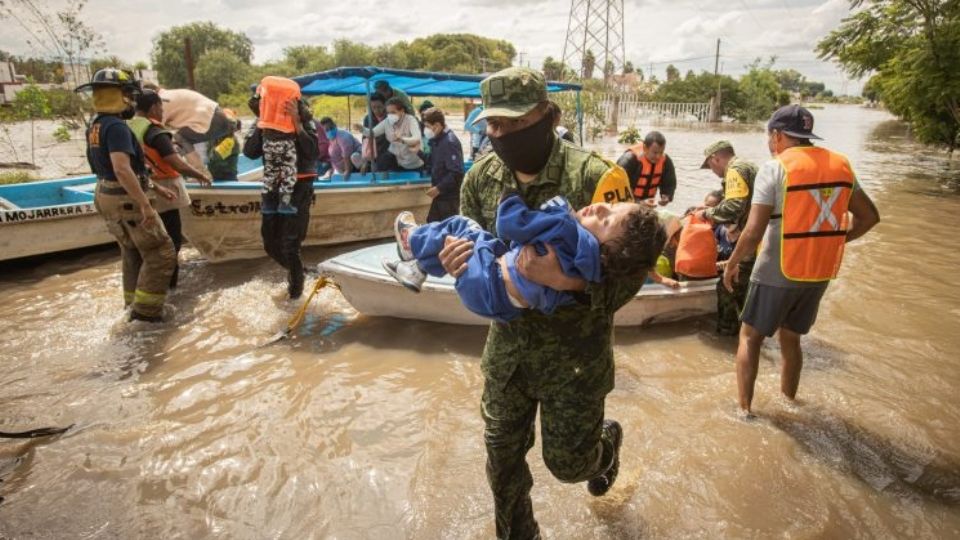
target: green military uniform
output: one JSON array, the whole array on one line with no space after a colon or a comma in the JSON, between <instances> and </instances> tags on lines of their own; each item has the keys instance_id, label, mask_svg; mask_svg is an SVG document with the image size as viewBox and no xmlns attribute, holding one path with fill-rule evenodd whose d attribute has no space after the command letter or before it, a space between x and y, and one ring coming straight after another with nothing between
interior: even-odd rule
<instances>
[{"instance_id":1,"label":"green military uniform","mask_svg":"<svg viewBox=\"0 0 960 540\"><path fill-rule=\"evenodd\" d=\"M482 369L485 379L482 403L487 454L487 477L494 495L497 538L536 538L540 532L533 514L530 492L533 482L524 456L533 445L536 411L540 407L544 461L554 476L565 482L582 482L601 475L609 468L616 450L603 427L605 395L614 388L613 335L613 314L636 294L642 283L642 278L591 284L574 305L560 308L550 317L532 309L508 324L492 323L482 358ZM476 162L466 176L461 193L461 214L475 220L486 230L495 234L496 210L503 191L516 188L527 205L533 208L560 194L576 209L611 196L597 193L611 176L624 178L620 191L626 191L626 176L620 168L596 154L556 139L545 167L532 182L520 183L502 160L493 152ZM511 68L487 78L481 87L488 116L506 115L500 102L531 101L529 93L537 90L547 99L542 77L529 70Z\"/></svg>"},{"instance_id":2,"label":"green military uniform","mask_svg":"<svg viewBox=\"0 0 960 540\"><path fill-rule=\"evenodd\" d=\"M722 183L724 194L722 202L715 207L706 209L705 214L714 224L736 224L739 231L743 230L749 215L753 191L754 180L758 170L756 165L735 156L729 161ZM717 285L718 309L717 332L722 335L738 335L740 326L739 316L745 301L749 283L747 276L751 276L755 259L755 253L743 258L739 265L741 279L734 284L734 292L727 291L721 280ZM732 145L727 141L718 141L708 146L704 153L708 157L722 149L729 148L732 152Z\"/></svg>"}]
</instances>

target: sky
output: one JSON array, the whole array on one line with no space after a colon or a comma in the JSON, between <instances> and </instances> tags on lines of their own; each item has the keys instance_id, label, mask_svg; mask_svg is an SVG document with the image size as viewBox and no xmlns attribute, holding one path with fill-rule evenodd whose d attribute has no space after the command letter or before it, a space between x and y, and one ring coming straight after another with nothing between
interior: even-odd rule
<instances>
[{"instance_id":1,"label":"sky","mask_svg":"<svg viewBox=\"0 0 960 540\"><path fill-rule=\"evenodd\" d=\"M148 61L153 37L169 27L195 21L208 21L247 34L254 43L255 62L278 58L285 46L304 44L330 46L335 39L345 38L373 45L417 38L436 33L471 33L510 41L522 54L522 62L540 68L546 56L562 57L571 4L570 0L354 0L335 2L295 0L89 0L82 17L103 35L107 54L114 54L129 62ZM651 68L662 81L667 64L672 63L684 73L689 69L713 71L717 37L721 40L721 72L736 76L746 71L745 66L758 57L777 56L775 69L794 68L813 80L824 82L834 93L859 93L863 81L850 80L833 64L816 59L815 44L849 14L849 0L728 0L721 2L706 0L624 0L625 58L646 72ZM10 20L1 21L0 49L17 54L33 54L26 33ZM38 0L47 10L67 0Z\"/></svg>"}]
</instances>

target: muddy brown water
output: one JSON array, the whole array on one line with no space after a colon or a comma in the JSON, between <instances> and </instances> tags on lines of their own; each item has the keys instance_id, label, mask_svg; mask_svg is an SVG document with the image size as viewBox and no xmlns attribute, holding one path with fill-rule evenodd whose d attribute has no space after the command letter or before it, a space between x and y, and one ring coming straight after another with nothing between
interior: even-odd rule
<instances>
[{"instance_id":1,"label":"muddy brown water","mask_svg":"<svg viewBox=\"0 0 960 540\"><path fill-rule=\"evenodd\" d=\"M257 349L297 307L284 300L283 274L266 259L215 267L188 254L169 323L153 327L123 323L119 309L119 264L114 250L108 249L3 267L0 285L0 430L75 424L64 436L32 441L0 441L0 538L492 538L492 503L484 475L479 361L486 329L359 316L335 291L323 291L296 339ZM807 356L797 405L778 399L777 349L771 342L764 350L755 405L760 419L747 423L735 415L734 343L714 337L710 318L639 329L618 329L616 339L617 383L607 402L607 413L626 427L620 478L609 496L593 500L582 485L560 484L544 468L537 445L529 455L535 480L532 499L546 538L787 537L791 538L960 537L960 163L910 142L907 129L884 112L851 107L816 110L816 128L829 147L847 153L884 218L873 234L850 247L841 276L829 289L815 332L804 340ZM664 127L680 178L677 211L696 202L719 181L698 168L701 148L719 136L731 139L742 155L760 161L766 157L765 136L754 129ZM308 250L307 259L316 262L336 251ZM619 146L607 140L597 147L613 158Z\"/></svg>"}]
</instances>

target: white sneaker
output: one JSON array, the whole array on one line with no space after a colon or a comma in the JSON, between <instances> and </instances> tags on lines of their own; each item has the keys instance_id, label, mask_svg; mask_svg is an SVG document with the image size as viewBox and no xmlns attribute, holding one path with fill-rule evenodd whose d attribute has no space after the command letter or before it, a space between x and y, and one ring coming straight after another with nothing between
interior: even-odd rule
<instances>
[{"instance_id":1,"label":"white sneaker","mask_svg":"<svg viewBox=\"0 0 960 540\"><path fill-rule=\"evenodd\" d=\"M381 259L382 266L396 280L410 290L417 293L421 292L422 285L426 279L426 275L419 267L416 260L404 261L390 261L386 259Z\"/></svg>"},{"instance_id":2,"label":"white sneaker","mask_svg":"<svg viewBox=\"0 0 960 540\"><path fill-rule=\"evenodd\" d=\"M396 217L394 225L394 229L398 255L402 261L409 261L415 259L409 244L409 235L418 225L413 214L408 211L403 211Z\"/></svg>"}]
</instances>

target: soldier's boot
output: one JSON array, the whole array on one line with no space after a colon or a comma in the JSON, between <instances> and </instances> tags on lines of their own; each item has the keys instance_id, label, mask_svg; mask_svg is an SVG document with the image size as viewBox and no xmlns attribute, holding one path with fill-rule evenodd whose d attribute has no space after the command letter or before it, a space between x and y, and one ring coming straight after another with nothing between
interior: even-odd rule
<instances>
[{"instance_id":1,"label":"soldier's boot","mask_svg":"<svg viewBox=\"0 0 960 540\"><path fill-rule=\"evenodd\" d=\"M610 465L604 473L594 478L589 480L587 485L589 493L594 496L601 496L606 494L613 485L618 475L619 467L619 453L623 438L623 432L619 423L614 420L605 420L603 426L603 433L608 441L612 442L613 448L613 457Z\"/></svg>"}]
</instances>

